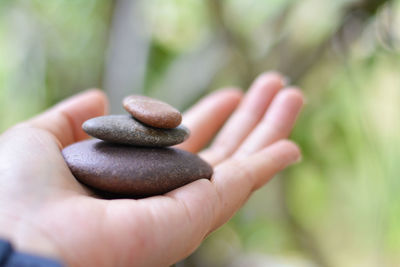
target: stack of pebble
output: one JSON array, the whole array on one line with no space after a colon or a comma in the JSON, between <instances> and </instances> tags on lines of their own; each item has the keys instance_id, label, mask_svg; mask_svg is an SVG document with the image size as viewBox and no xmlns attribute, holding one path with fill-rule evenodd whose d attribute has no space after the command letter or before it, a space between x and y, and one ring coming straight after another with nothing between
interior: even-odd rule
<instances>
[{"instance_id":1,"label":"stack of pebble","mask_svg":"<svg viewBox=\"0 0 400 267\"><path fill-rule=\"evenodd\" d=\"M70 145L63 150L63 155L72 173L79 181L100 192L110 193L118 196L143 197L162 194L201 178L211 179L213 171L211 167L196 155L179 149L168 147L184 142L189 136L189 130L180 124L182 119L180 112L166 103L148 97L132 95L125 98L122 105L132 115L112 115L93 118L85 122L82 127L86 133L98 139L87 140Z\"/></svg>"}]
</instances>

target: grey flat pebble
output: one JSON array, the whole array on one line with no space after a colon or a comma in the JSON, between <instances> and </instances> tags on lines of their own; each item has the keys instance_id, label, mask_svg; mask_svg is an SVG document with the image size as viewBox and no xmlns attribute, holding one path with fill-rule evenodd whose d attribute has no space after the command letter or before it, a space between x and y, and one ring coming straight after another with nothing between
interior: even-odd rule
<instances>
[{"instance_id":1,"label":"grey flat pebble","mask_svg":"<svg viewBox=\"0 0 400 267\"><path fill-rule=\"evenodd\" d=\"M147 126L134 119L129 115L110 115L108 116L96 117L85 122L82 126L83 130L88 134L94 137L108 142L131 145L155 147L161 147L172 146L181 143L187 139L189 135L189 130L182 125L172 129L163 129Z\"/></svg>"},{"instance_id":2,"label":"grey flat pebble","mask_svg":"<svg viewBox=\"0 0 400 267\"><path fill-rule=\"evenodd\" d=\"M182 121L182 116L180 112L176 109L170 105L166 103L159 100L144 96L138 95L132 95L124 98L123 103L124 108L135 118L145 124L151 126L161 128L166 128L168 129L177 127Z\"/></svg>"},{"instance_id":3,"label":"grey flat pebble","mask_svg":"<svg viewBox=\"0 0 400 267\"><path fill-rule=\"evenodd\" d=\"M162 194L199 179L203 178L210 179L213 172L212 167L196 155L186 151L172 148L153 148L126 146L104 142L99 140L92 139L73 144L65 148L62 152L65 159L71 171L76 178L83 183L89 186L102 191L122 195L137 196L141 197Z\"/></svg>"}]
</instances>

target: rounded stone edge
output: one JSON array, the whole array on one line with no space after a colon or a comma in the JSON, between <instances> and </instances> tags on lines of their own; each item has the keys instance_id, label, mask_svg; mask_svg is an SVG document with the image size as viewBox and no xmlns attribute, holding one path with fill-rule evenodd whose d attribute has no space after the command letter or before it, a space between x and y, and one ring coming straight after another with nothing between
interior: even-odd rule
<instances>
[{"instance_id":1,"label":"rounded stone edge","mask_svg":"<svg viewBox=\"0 0 400 267\"><path fill-rule=\"evenodd\" d=\"M134 117L130 115L120 114L114 115L106 115L94 117L87 120L82 123L81 127L86 134L96 139L99 139L111 143L131 146L150 147L154 147L158 148L163 147L169 147L173 146L178 145L184 142L190 137L191 133L190 129L184 125L181 124L174 128L168 129L159 128L148 125L138 120ZM101 133L96 135L91 131L89 126L88 126L91 122L93 120L104 117L111 117L114 116L120 116L129 117L137 123L142 124L142 126L150 129L154 129L158 131L172 131L174 130L181 131L181 135L177 142L166 142L157 144L153 143L149 144L136 142L130 142L120 141L114 138L108 138L106 134Z\"/></svg>"},{"instance_id":2,"label":"rounded stone edge","mask_svg":"<svg viewBox=\"0 0 400 267\"><path fill-rule=\"evenodd\" d=\"M146 96L142 95L130 95L123 98L122 103L123 108L133 117L142 123L148 126L157 128L166 129L172 129L178 127L182 122L183 117L181 112L179 110L168 103L161 100ZM150 101L158 102L161 104L165 105L172 110L172 113L174 113L176 117L174 121L174 123L170 123L164 122L161 119L156 121L159 121L155 123L149 123L146 119L139 115L129 109L129 104L131 96L132 97L134 97L146 99Z\"/></svg>"},{"instance_id":3,"label":"rounded stone edge","mask_svg":"<svg viewBox=\"0 0 400 267\"><path fill-rule=\"evenodd\" d=\"M81 180L82 179L77 178L73 167L71 167L64 152L66 150L71 146L78 144L76 143L91 142L103 142L102 140L96 139L89 139L72 144L64 148L61 152L64 159L68 167L76 180L81 184L85 186L95 193L95 195L105 199L114 199L127 198L136 199L145 198L158 195L162 195L172 191L180 188L195 181L203 179L211 180L214 173L214 169L211 165L196 154L181 149L175 148L170 148L172 149L191 154L197 158L203 165L205 172L204 176L194 179L188 180L182 183L178 186L174 188L167 189L149 194L143 193L132 193L118 192L110 190L97 188L92 186L91 184Z\"/></svg>"}]
</instances>

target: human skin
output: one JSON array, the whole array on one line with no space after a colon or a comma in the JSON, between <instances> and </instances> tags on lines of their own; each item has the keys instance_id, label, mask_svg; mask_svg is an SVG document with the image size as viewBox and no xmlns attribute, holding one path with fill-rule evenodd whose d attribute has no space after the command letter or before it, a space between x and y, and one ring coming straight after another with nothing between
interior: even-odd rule
<instances>
[{"instance_id":1,"label":"human skin","mask_svg":"<svg viewBox=\"0 0 400 267\"><path fill-rule=\"evenodd\" d=\"M294 143L287 140L303 102L302 94L297 88L284 88L283 78L278 73L266 73L259 76L245 95L236 89L222 89L206 97L184 114L183 122L192 132L191 138L176 147L197 153L214 167L214 174L211 180L201 179L163 195L140 199L121 199L109 200L101 199L75 179L69 170L61 154L62 147L87 138L80 125L87 119L105 114L107 110L107 99L101 91L91 90L70 98L41 114L8 130L0 136L0 236L11 241L16 249L58 259L70 266L168 266L190 255L210 233L228 221L256 189L264 185L277 173L300 159L300 151ZM213 144L201 151L214 137Z\"/></svg>"}]
</instances>

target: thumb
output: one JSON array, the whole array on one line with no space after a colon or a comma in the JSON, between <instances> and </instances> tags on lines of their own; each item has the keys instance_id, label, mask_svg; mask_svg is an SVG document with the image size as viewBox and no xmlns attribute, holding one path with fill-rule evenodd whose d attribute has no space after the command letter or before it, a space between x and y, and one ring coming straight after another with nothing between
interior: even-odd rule
<instances>
[{"instance_id":1,"label":"thumb","mask_svg":"<svg viewBox=\"0 0 400 267\"><path fill-rule=\"evenodd\" d=\"M48 131L50 133L58 140L62 148L70 144L86 138L88 137L81 128L83 122L90 118L103 115L107 112L108 104L106 96L102 91L95 89L86 91L61 102L52 108L37 116L29 120L27 123L30 126Z\"/></svg>"}]
</instances>

